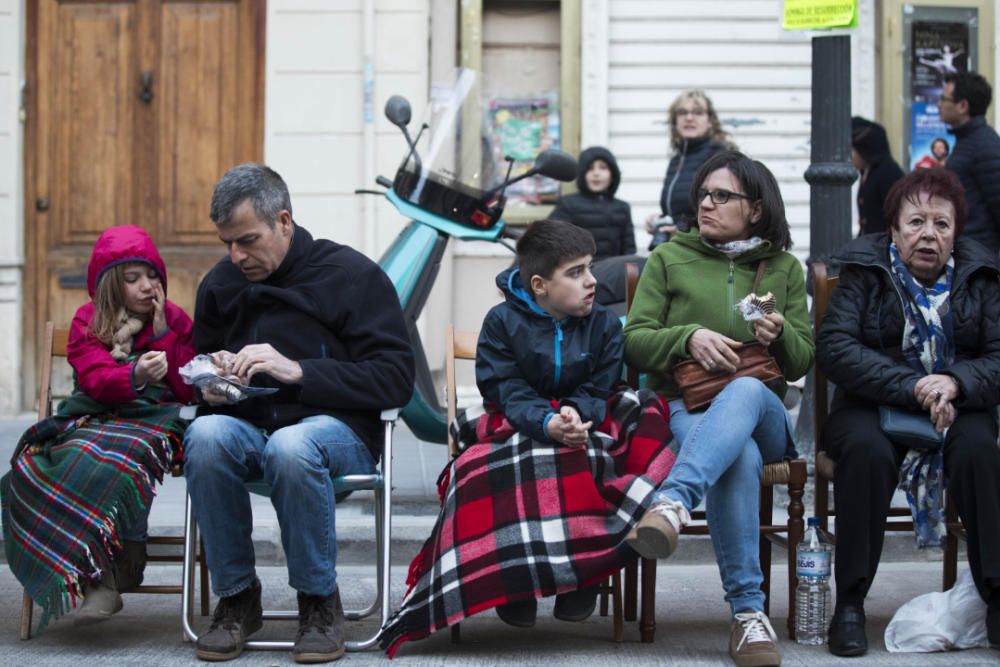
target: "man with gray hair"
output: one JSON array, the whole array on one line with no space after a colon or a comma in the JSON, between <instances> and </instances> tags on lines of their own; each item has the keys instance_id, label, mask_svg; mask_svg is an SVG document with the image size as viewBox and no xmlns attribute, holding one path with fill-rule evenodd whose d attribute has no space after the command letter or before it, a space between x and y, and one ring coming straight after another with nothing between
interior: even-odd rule
<instances>
[{"instance_id":1,"label":"man with gray hair","mask_svg":"<svg viewBox=\"0 0 1000 667\"><path fill-rule=\"evenodd\" d=\"M230 352L232 374L247 384L277 390L230 405L214 393L204 392L200 398L212 407L190 425L185 436L185 473L194 513L202 532L213 591L220 597L211 626L197 641L197 657L213 662L239 657L247 637L261 627L261 587L254 568L251 506L245 482L261 479L269 483L288 565L289 583L298 592L299 628L293 652L296 662L327 662L344 653L343 612L336 580L335 497L331 478L344 474L372 474L380 452L379 410L404 405L411 397L414 371L412 349L395 289L379 266L352 248L324 239L316 239L294 222L287 186L276 172L263 165L243 164L230 169L218 183L212 196L211 217L229 256L217 262L198 287L193 339L198 353Z\"/></svg>"}]
</instances>

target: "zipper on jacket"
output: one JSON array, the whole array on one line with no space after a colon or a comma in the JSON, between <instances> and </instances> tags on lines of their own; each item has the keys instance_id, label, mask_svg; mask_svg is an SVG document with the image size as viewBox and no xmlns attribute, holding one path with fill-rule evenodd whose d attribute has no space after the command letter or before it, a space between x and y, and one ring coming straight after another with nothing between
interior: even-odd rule
<instances>
[{"instance_id":1,"label":"zipper on jacket","mask_svg":"<svg viewBox=\"0 0 1000 667\"><path fill-rule=\"evenodd\" d=\"M667 208L666 214L673 217L671 200L674 187L682 171L686 155L688 141L686 138L683 143L677 170L674 175L668 187L666 200ZM673 223L676 224L676 219Z\"/></svg>"},{"instance_id":2,"label":"zipper on jacket","mask_svg":"<svg viewBox=\"0 0 1000 667\"><path fill-rule=\"evenodd\" d=\"M555 387L558 388L560 382L561 370L561 344L563 340L563 331L559 322L556 320L555 325L556 330L555 337Z\"/></svg>"},{"instance_id":3,"label":"zipper on jacket","mask_svg":"<svg viewBox=\"0 0 1000 667\"><path fill-rule=\"evenodd\" d=\"M734 302L734 276L735 264L731 259L729 262L729 269L727 285L727 305L729 312L729 333L731 334L734 330L735 303Z\"/></svg>"}]
</instances>

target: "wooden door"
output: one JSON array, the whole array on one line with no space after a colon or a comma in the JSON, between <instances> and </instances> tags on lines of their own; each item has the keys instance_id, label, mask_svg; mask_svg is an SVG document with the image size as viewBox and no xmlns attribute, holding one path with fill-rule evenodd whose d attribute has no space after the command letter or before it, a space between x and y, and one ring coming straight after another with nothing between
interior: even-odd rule
<instances>
[{"instance_id":1,"label":"wooden door","mask_svg":"<svg viewBox=\"0 0 1000 667\"><path fill-rule=\"evenodd\" d=\"M86 301L86 268L95 238L110 225L137 224L149 230L167 264L170 299L192 314L197 283L224 251L208 215L212 187L223 172L234 164L262 159L263 122L264 0L38 0L28 3L28 125L26 129L26 235L28 258L25 302L26 378L37 368L32 342L48 318L67 327L76 308Z\"/></svg>"}]
</instances>

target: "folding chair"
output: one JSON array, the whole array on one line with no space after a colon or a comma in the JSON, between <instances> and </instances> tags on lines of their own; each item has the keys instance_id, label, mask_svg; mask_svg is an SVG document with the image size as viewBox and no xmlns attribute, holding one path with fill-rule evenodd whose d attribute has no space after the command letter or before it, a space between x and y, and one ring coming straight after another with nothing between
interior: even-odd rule
<instances>
[{"instance_id":1,"label":"folding chair","mask_svg":"<svg viewBox=\"0 0 1000 667\"><path fill-rule=\"evenodd\" d=\"M804 535L804 512L803 497L807 474L806 460L800 458L763 465L759 510L760 531L759 546L761 567L764 579L762 589L765 596L765 613L770 614L771 553L772 542L787 549L788 606L788 620L787 625L790 635L794 638L795 618L795 591L797 584L795 568L795 552ZM650 614L642 623L652 637L656 622L652 618L653 601L645 598L646 589L655 591L655 561L643 560L643 615ZM780 485L787 486L790 501L787 524L775 523L773 515L773 488ZM626 294L627 308L630 308L640 276L637 264L626 262L627 290ZM705 513L699 510L691 512L692 520L700 523L690 524L682 530L682 534L709 535ZM632 387L639 387L639 374L635 369L627 368L627 380ZM646 578L653 580L647 589Z\"/></svg>"},{"instance_id":2,"label":"folding chair","mask_svg":"<svg viewBox=\"0 0 1000 667\"><path fill-rule=\"evenodd\" d=\"M383 453L376 473L345 475L333 479L334 492L338 494L369 489L374 492L376 544L376 597L368 607L360 610L344 610L346 620L359 620L368 617L377 610L381 611L379 629L370 637L360 641L346 641L346 651L361 651L375 646L381 636L382 630L391 613L391 573L390 564L392 465L392 449L393 431L400 409L382 410L380 417L383 424ZM197 541L197 527L189 494L186 499L184 571L184 594L182 600L182 619L184 636L187 641L197 641L198 636L192 627L189 610L193 601L194 590L193 567L195 545ZM246 649L269 650L290 650L295 644L290 640L248 640L245 645ZM299 620L298 610L263 610L263 620ZM249 492L268 497L271 489L265 481L253 481L246 484Z\"/></svg>"},{"instance_id":3,"label":"folding chair","mask_svg":"<svg viewBox=\"0 0 1000 667\"><path fill-rule=\"evenodd\" d=\"M475 361L479 333L475 331L455 331L453 324L448 324L446 331L446 397L449 425L454 422L457 412L457 388L455 370L455 359ZM619 643L623 640L622 601L620 571L611 576L611 583L602 583L599 590L601 597L600 615L607 616L607 596L611 594L613 606L614 640ZM449 461L455 459L460 453L449 427L448 440ZM460 636L460 623L451 626L451 637L453 642L458 643Z\"/></svg>"},{"instance_id":4,"label":"folding chair","mask_svg":"<svg viewBox=\"0 0 1000 667\"><path fill-rule=\"evenodd\" d=\"M38 406L38 421L51 416L53 398L52 394L51 375L54 358L66 358L69 329L56 329L53 322L49 321L45 325L43 341L39 349L43 351L39 381ZM33 610L33 601L25 591L22 600L20 639L25 640L30 639ZM184 591L181 585L144 585L123 592L134 593L165 594L180 594ZM208 615L208 582L203 553L199 552L196 558L192 553L192 560L201 564L201 614ZM183 537L151 536L147 540L147 545L163 545L185 547ZM149 554L147 558L148 562L181 562L184 556L176 554ZM183 476L180 466L174 465L171 471L173 477Z\"/></svg>"},{"instance_id":5,"label":"folding chair","mask_svg":"<svg viewBox=\"0 0 1000 667\"><path fill-rule=\"evenodd\" d=\"M829 486L834 479L835 462L827 455L823 434L829 411L828 381L817 365L815 369L814 392L815 463L815 513L824 529L828 529L829 517L836 516L836 509L830 507ZM946 492L945 501L947 534L944 549L942 586L945 591L954 585L957 573L958 549L958 539L966 540L965 532L958 518L954 502L949 502ZM839 282L839 276L829 276L825 263L812 264L814 299L814 330L818 334L833 291ZM885 526L885 531L912 532L914 528L910 507L895 506L889 508Z\"/></svg>"}]
</instances>

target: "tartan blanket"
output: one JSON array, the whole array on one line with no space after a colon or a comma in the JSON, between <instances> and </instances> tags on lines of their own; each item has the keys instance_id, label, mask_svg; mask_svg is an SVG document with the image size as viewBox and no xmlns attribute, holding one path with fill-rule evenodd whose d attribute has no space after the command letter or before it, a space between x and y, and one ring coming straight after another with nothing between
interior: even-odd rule
<instances>
[{"instance_id":1,"label":"tartan blanket","mask_svg":"<svg viewBox=\"0 0 1000 667\"><path fill-rule=\"evenodd\" d=\"M60 405L57 414L36 423L23 434L16 449L10 472L0 480L4 545L8 566L33 600L43 608L37 630L80 604L82 581L100 579L110 569L116 552L121 549L120 532L122 527L143 516L152 501L154 481L161 482L173 459L179 456L185 423L178 416L180 404L158 402L163 392L151 385L140 399L110 408L78 393Z\"/></svg>"},{"instance_id":2,"label":"tartan blanket","mask_svg":"<svg viewBox=\"0 0 1000 667\"><path fill-rule=\"evenodd\" d=\"M495 406L471 408L460 414L452 428L466 447L444 470L438 483L442 506L433 532L411 564L403 605L384 627L381 644L391 658L403 642L421 638L472 615L506 603L570 591L598 583L638 556L623 540L651 503L653 492L668 475L678 453L668 425L669 413L666 403L651 390L623 390L608 400L608 417L591 435L586 447L572 448L534 441L517 433Z\"/></svg>"}]
</instances>

